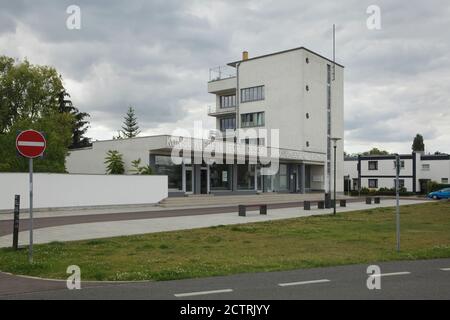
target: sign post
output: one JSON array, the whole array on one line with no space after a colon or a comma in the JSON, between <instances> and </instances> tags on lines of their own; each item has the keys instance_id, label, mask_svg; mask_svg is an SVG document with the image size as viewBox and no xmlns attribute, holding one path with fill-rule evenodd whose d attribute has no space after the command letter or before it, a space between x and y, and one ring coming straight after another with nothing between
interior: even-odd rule
<instances>
[{"instance_id":1,"label":"sign post","mask_svg":"<svg viewBox=\"0 0 450 320\"><path fill-rule=\"evenodd\" d=\"M20 195L15 195L14 208L14 213L13 232L13 248L14 250L18 250L18 241L19 225L20 205Z\"/></svg>"},{"instance_id":2,"label":"sign post","mask_svg":"<svg viewBox=\"0 0 450 320\"><path fill-rule=\"evenodd\" d=\"M29 262L32 263L33 261L33 159L42 155L46 148L46 141L44 137L40 132L33 130L25 130L18 134L16 138L16 148L19 153L23 156L29 158L29 212L30 230L29 257Z\"/></svg>"},{"instance_id":3,"label":"sign post","mask_svg":"<svg viewBox=\"0 0 450 320\"><path fill-rule=\"evenodd\" d=\"M398 154L396 156L396 181L395 185L396 193L396 239L397 244L396 248L398 253L400 250L400 222L399 201L399 183L400 163L400 158Z\"/></svg>"}]
</instances>

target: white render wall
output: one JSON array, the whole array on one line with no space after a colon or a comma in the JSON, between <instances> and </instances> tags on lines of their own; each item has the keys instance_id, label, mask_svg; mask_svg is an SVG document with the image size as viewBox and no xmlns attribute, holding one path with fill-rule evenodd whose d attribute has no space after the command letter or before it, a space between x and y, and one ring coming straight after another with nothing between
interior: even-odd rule
<instances>
[{"instance_id":1,"label":"white render wall","mask_svg":"<svg viewBox=\"0 0 450 320\"><path fill-rule=\"evenodd\" d=\"M439 183L441 183L442 178L446 178L450 181L450 160L420 160L417 169L417 180L422 179L430 179ZM430 168L429 170L423 170L422 167L423 164L428 164Z\"/></svg>"},{"instance_id":2,"label":"white render wall","mask_svg":"<svg viewBox=\"0 0 450 320\"><path fill-rule=\"evenodd\" d=\"M145 175L96 175L74 174L34 173L33 177L34 191L33 207L38 208L52 208L82 206L137 204L152 204L157 203L168 196L168 187L167 176ZM21 208L29 208L29 173L0 173L0 210L13 209L15 194L19 194L21 198Z\"/></svg>"},{"instance_id":3,"label":"white render wall","mask_svg":"<svg viewBox=\"0 0 450 320\"><path fill-rule=\"evenodd\" d=\"M301 49L241 62L239 69L239 89L261 85L265 85L265 100L239 103L239 114L265 111L265 129L280 129L280 148L305 151L309 152L326 153L327 131L327 63L333 66L331 62L308 51ZM336 79L331 83L332 137L344 138L343 110L344 106L343 83L344 69L336 64ZM337 143L337 192L343 192L343 139ZM331 160L331 171L333 174L333 154ZM308 120L306 117L306 113L310 114ZM308 84L309 91L305 91ZM306 58L310 60L306 64Z\"/></svg>"},{"instance_id":4,"label":"white render wall","mask_svg":"<svg viewBox=\"0 0 450 320\"><path fill-rule=\"evenodd\" d=\"M69 155L66 159L66 169L69 173L106 174L106 167L104 163L108 150L118 150L123 156L126 173L131 173L131 161L141 158L141 165L144 166L149 164L149 150L151 149L164 148L167 144L167 136L161 135L162 136L142 137L138 137L130 139L99 141L94 141L92 147L74 150L69 151Z\"/></svg>"}]
</instances>

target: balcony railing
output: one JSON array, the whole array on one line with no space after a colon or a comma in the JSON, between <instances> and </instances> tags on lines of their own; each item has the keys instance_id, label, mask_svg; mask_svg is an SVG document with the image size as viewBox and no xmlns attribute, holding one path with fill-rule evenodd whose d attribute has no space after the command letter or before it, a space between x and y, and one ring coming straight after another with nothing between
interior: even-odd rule
<instances>
[{"instance_id":1,"label":"balcony railing","mask_svg":"<svg viewBox=\"0 0 450 320\"><path fill-rule=\"evenodd\" d=\"M209 69L209 81L215 81L229 78L237 76L236 75L236 71L234 68L227 66L218 66Z\"/></svg>"},{"instance_id":2,"label":"balcony railing","mask_svg":"<svg viewBox=\"0 0 450 320\"><path fill-rule=\"evenodd\" d=\"M229 107L224 107L224 108L217 106L213 105L209 105L208 108L208 115L214 115L212 116L218 115L235 113L236 112L236 108L235 106Z\"/></svg>"}]
</instances>

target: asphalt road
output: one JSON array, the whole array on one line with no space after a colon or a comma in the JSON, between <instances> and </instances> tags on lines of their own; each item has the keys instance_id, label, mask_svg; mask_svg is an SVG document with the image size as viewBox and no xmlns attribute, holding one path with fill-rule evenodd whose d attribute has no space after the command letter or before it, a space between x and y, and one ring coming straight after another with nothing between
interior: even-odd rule
<instances>
[{"instance_id":1,"label":"asphalt road","mask_svg":"<svg viewBox=\"0 0 450 320\"><path fill-rule=\"evenodd\" d=\"M130 283L81 283L81 290L71 290L65 289L65 282L54 282L22 278L0 274L0 283L9 286L12 290L0 290L0 299L177 299L181 300L190 299L248 300L269 299L389 299L450 299L450 259L428 260L380 263L381 274L379 278L381 283L381 289L369 290L366 285L368 277L367 270L368 265L356 265L277 272L245 274L221 277L170 281Z\"/></svg>"}]
</instances>

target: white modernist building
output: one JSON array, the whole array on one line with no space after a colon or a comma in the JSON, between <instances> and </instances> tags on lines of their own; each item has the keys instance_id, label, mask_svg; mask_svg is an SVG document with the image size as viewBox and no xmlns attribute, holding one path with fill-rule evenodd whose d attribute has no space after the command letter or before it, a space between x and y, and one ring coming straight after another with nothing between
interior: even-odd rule
<instances>
[{"instance_id":1,"label":"white modernist building","mask_svg":"<svg viewBox=\"0 0 450 320\"><path fill-rule=\"evenodd\" d=\"M131 161L139 158L152 167L155 173L168 176L169 194L174 195L211 193L218 194L268 192L291 192L328 191L333 185L333 143L331 138L343 138L343 85L344 67L308 49L302 47L251 58L244 52L241 60L229 63L227 67L232 72L226 73L224 68L212 69L207 91L214 95L216 103L208 108L208 115L216 118L216 128L209 139L198 139L166 135L133 138L120 140L94 141L91 148L71 150L66 162L67 170L72 173L105 173L104 158L108 150L117 150L122 153L129 173ZM213 159L206 157L199 163L194 160L195 152L180 152L178 160L171 156L180 143L198 144L204 147L224 143L231 148L216 149ZM336 178L337 192L343 192L343 139L336 143ZM272 175L265 175L264 171L274 154L278 154L278 171ZM248 136L234 135L242 129L252 129L258 133L260 129L267 129L267 135ZM267 148L269 156L263 161L264 157L258 150ZM279 140L272 134L277 129ZM257 148L257 153L253 154L250 148ZM219 157L228 161L213 161Z\"/></svg>"},{"instance_id":2,"label":"white modernist building","mask_svg":"<svg viewBox=\"0 0 450 320\"><path fill-rule=\"evenodd\" d=\"M426 192L427 181L433 181L444 184L448 184L450 179L450 154L426 155L419 152L414 152L411 154L404 154L400 155L400 165L399 186L404 188L410 192ZM377 189L382 188L394 188L396 175L395 164L395 155L370 155L366 156L350 157L345 159L344 164L344 173L345 185L350 186L350 190L358 190L360 185L361 188Z\"/></svg>"}]
</instances>

